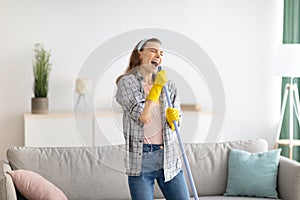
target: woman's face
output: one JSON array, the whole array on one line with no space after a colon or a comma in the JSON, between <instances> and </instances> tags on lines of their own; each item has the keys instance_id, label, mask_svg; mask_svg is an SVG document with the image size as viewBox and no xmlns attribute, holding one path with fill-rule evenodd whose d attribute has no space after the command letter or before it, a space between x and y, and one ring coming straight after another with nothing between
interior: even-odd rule
<instances>
[{"instance_id":1,"label":"woman's face","mask_svg":"<svg viewBox=\"0 0 300 200\"><path fill-rule=\"evenodd\" d=\"M143 49L144 50L140 52L141 66L146 72L152 73L156 73L157 69L157 67L162 63L163 51L161 50L161 46L159 43L150 41L146 43Z\"/></svg>"}]
</instances>

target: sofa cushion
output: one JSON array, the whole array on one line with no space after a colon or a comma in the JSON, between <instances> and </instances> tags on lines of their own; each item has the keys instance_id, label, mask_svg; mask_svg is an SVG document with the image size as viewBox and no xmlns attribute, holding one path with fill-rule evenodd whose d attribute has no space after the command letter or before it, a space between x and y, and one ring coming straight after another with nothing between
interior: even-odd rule
<instances>
[{"instance_id":1,"label":"sofa cushion","mask_svg":"<svg viewBox=\"0 0 300 200\"><path fill-rule=\"evenodd\" d=\"M248 197L238 197L222 196L207 196L203 197L200 197L199 200L272 200L268 198L269 199L264 198ZM278 200L280 199L275 199Z\"/></svg>"},{"instance_id":2,"label":"sofa cushion","mask_svg":"<svg viewBox=\"0 0 300 200\"><path fill-rule=\"evenodd\" d=\"M67 200L67 198L62 191L50 182L38 174L31 171L25 170L19 169L21 170L15 170L6 172L10 174L16 187L21 194L28 199L32 199L49 200L53 199L60 200Z\"/></svg>"},{"instance_id":3,"label":"sofa cushion","mask_svg":"<svg viewBox=\"0 0 300 200\"><path fill-rule=\"evenodd\" d=\"M258 197L277 198L278 196L276 189L277 181L277 176L279 160L281 149L272 150L267 152L254 153L250 153L245 151L233 149L230 152L228 164L228 174L227 187L224 196L247 196Z\"/></svg>"},{"instance_id":4,"label":"sofa cushion","mask_svg":"<svg viewBox=\"0 0 300 200\"><path fill-rule=\"evenodd\" d=\"M201 196L200 195L199 200L272 200L270 199L263 198L247 197L238 197L222 196ZM165 200L165 198L156 198L153 200ZM193 196L192 198L191 196L190 200L194 200ZM279 200L281 199L276 199Z\"/></svg>"},{"instance_id":5,"label":"sofa cushion","mask_svg":"<svg viewBox=\"0 0 300 200\"><path fill-rule=\"evenodd\" d=\"M225 191L227 183L228 159L229 153L231 148L244 150L250 152L263 152L268 150L268 144L266 140L260 139L254 139L252 140L240 140L227 142L223 142L214 144L191 144L185 145L186 152L189 162L196 188L199 196L212 195L223 195ZM187 178L190 194L193 194L189 183Z\"/></svg>"}]
</instances>

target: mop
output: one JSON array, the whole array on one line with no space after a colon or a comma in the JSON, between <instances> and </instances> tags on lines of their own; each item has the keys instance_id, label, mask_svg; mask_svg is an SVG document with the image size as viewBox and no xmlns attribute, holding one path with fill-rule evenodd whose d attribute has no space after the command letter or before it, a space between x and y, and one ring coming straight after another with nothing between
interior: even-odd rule
<instances>
[{"instance_id":1,"label":"mop","mask_svg":"<svg viewBox=\"0 0 300 200\"><path fill-rule=\"evenodd\" d=\"M183 158L186 169L188 176L189 181L192 189L195 200L198 200L198 196L197 192L192 175L189 164L185 151L183 145L179 131L179 129L176 120L173 121L175 129L179 144L180 148ZM168 92L168 89L166 85L163 86L164 91L167 101L169 107L173 107L172 106ZM158 66L158 71L161 71L162 69L162 67L160 66Z\"/></svg>"}]
</instances>

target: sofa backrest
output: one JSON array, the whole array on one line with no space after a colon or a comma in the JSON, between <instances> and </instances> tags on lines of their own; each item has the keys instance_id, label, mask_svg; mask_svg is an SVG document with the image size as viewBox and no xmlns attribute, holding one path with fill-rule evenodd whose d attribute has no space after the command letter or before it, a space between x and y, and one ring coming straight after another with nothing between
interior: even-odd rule
<instances>
[{"instance_id":1,"label":"sofa backrest","mask_svg":"<svg viewBox=\"0 0 300 200\"><path fill-rule=\"evenodd\" d=\"M125 199L130 199L127 177L124 170L124 162L125 152L123 144L114 146L98 147L53 147L49 148L27 147L12 147L7 152L7 158L10 164L13 169L25 169L33 171L39 174L54 184L62 190L70 200L110 199L120 200ZM184 144L186 152L199 196L208 195L222 195L226 189L227 175L227 165L229 150L232 148L242 149L251 152L262 152L267 150L268 146L266 140L253 140L226 142L214 144ZM155 197L162 197L161 193L155 185ZM191 196L192 193L187 179Z\"/></svg>"},{"instance_id":2,"label":"sofa backrest","mask_svg":"<svg viewBox=\"0 0 300 200\"><path fill-rule=\"evenodd\" d=\"M25 147L12 147L7 152L7 158L13 170L14 169L24 169L33 171L39 174L51 182L63 191L70 200L112 199L119 200L126 199L130 199L127 183L127 177L124 170L124 160L125 154L123 146L108 146L106 147L53 147L49 148Z\"/></svg>"},{"instance_id":3,"label":"sofa backrest","mask_svg":"<svg viewBox=\"0 0 300 200\"><path fill-rule=\"evenodd\" d=\"M193 177L198 194L198 196L223 195L226 189L227 181L228 164L229 152L231 148L244 150L250 152L264 152L268 150L268 144L266 140L260 139L253 139L251 140L242 140L226 142L219 143L213 144L191 144L185 145L185 151L188 158ZM193 194L189 182L187 178L190 194Z\"/></svg>"}]
</instances>

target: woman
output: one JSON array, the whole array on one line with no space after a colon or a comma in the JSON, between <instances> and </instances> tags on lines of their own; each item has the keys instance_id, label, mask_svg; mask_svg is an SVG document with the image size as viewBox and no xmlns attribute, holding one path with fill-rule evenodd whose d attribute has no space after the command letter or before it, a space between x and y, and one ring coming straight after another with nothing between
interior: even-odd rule
<instances>
[{"instance_id":1,"label":"woman","mask_svg":"<svg viewBox=\"0 0 300 200\"><path fill-rule=\"evenodd\" d=\"M173 120L179 121L179 102L177 94L177 90L173 82L167 81L166 74L164 70L157 72L157 68L162 62L163 52L161 48L161 42L155 38L141 40L135 47L130 57L130 61L125 73L118 77L116 82L118 87L116 97L117 102L122 106L123 112L123 129L126 145L126 153L125 164L131 196L133 200L153 200L153 191L155 178L159 186L166 199L173 200L181 200L190 199L178 152L176 143L177 139L174 129ZM173 108L167 108L166 99L162 90L165 83L168 87L169 93Z\"/></svg>"}]
</instances>

